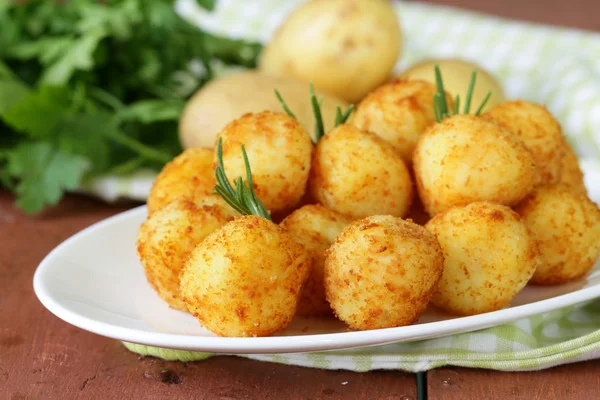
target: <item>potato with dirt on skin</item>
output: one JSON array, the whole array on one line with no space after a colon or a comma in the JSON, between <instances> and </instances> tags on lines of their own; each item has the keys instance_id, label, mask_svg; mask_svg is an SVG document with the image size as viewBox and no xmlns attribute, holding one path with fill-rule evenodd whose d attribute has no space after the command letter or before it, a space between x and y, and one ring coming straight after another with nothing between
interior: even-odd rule
<instances>
[{"instance_id":1,"label":"potato with dirt on skin","mask_svg":"<svg viewBox=\"0 0 600 400\"><path fill-rule=\"evenodd\" d=\"M510 206L515 204L531 192L536 172L533 158L525 146L517 137L494 123L469 115L456 115L443 120L426 131L420 138L414 153L413 164L418 192L427 212L432 216L456 206L463 206L476 201L493 201Z\"/></svg>"},{"instance_id":2,"label":"potato with dirt on skin","mask_svg":"<svg viewBox=\"0 0 600 400\"><path fill-rule=\"evenodd\" d=\"M253 183L257 196L261 199L268 210L274 213L291 209L298 204L305 192L310 166L313 147L310 137L297 121L285 114L267 111L254 114L247 114L229 123L218 135L217 142L222 138L223 158L226 175L232 177L245 176L245 166L240 145L244 144L253 172ZM214 166L217 161L215 153Z\"/></svg>"},{"instance_id":3,"label":"potato with dirt on skin","mask_svg":"<svg viewBox=\"0 0 600 400\"><path fill-rule=\"evenodd\" d=\"M325 251L330 247L344 227L351 222L350 218L319 205L305 205L285 218L280 225L299 243L309 252L312 258L312 269L301 296L297 311L298 315L309 316L319 316L331 314L331 308L325 297L324 272Z\"/></svg>"},{"instance_id":4,"label":"potato with dirt on skin","mask_svg":"<svg viewBox=\"0 0 600 400\"><path fill-rule=\"evenodd\" d=\"M536 184L547 184L559 182L561 160L563 153L564 139L560 125L550 112L543 106L526 101L518 100L503 102L485 113L481 117L501 126L518 137L525 145L532 154L536 165Z\"/></svg>"},{"instance_id":5,"label":"potato with dirt on skin","mask_svg":"<svg viewBox=\"0 0 600 400\"><path fill-rule=\"evenodd\" d=\"M408 210L412 201L413 193L412 182L407 168L403 160L390 144L375 135L361 131L352 125L342 124L322 137L314 151L309 182L310 194L321 204L330 209L353 218L362 218L372 215L387 214L399 217L404 216Z\"/></svg>"},{"instance_id":6,"label":"potato with dirt on skin","mask_svg":"<svg viewBox=\"0 0 600 400\"><path fill-rule=\"evenodd\" d=\"M584 195L587 195L587 190L584 181L584 175L580 168L578 158L572 147L565 141L563 145L563 153L560 164L559 182L569 185L577 192Z\"/></svg>"},{"instance_id":7,"label":"potato with dirt on skin","mask_svg":"<svg viewBox=\"0 0 600 400\"><path fill-rule=\"evenodd\" d=\"M374 133L394 146L407 164L411 164L413 152L419 137L429 126L435 123L435 116L432 98L437 91L437 86L427 82L418 80L397 80L380 86L370 93L359 104L350 119L349 123L364 131ZM447 96L448 107L453 108L453 100Z\"/></svg>"},{"instance_id":8,"label":"potato with dirt on skin","mask_svg":"<svg viewBox=\"0 0 600 400\"><path fill-rule=\"evenodd\" d=\"M186 150L176 157L170 162L164 166L154 182L147 199L148 213L151 214L168 204L172 201L181 198L186 198L191 200L208 195L212 192L215 181L214 170L212 166L213 156L214 153L212 148L196 148Z\"/></svg>"},{"instance_id":9,"label":"potato with dirt on skin","mask_svg":"<svg viewBox=\"0 0 600 400\"><path fill-rule=\"evenodd\" d=\"M259 70L270 75L292 77L308 83L312 82L318 88L352 102L357 102L373 89L388 80L399 56L402 44L402 34L392 1L387 0L311 0L301 5L289 15L273 36L262 52L259 62Z\"/></svg>"},{"instance_id":10,"label":"potato with dirt on skin","mask_svg":"<svg viewBox=\"0 0 600 400\"><path fill-rule=\"evenodd\" d=\"M354 329L364 330L385 328L409 325L417 321L429 302L443 271L443 256L440 246L434 236L422 227L411 222L390 216L372 216L367 218L353 222L345 228L327 252L325 263L325 280L326 296L336 316Z\"/></svg>"},{"instance_id":11,"label":"potato with dirt on skin","mask_svg":"<svg viewBox=\"0 0 600 400\"><path fill-rule=\"evenodd\" d=\"M314 118L309 93L308 85L304 82L291 78L266 75L254 70L249 70L213 79L201 88L188 102L181 116L179 124L179 137L182 144L185 148L208 146L212 147L218 134L228 123L248 113L255 113L267 110L274 111L283 111L281 106L273 91L278 90L294 113L300 123L306 131L312 133L314 125ZM316 94L319 99L323 98L322 109L323 118L326 130L332 129L335 118L337 105L345 109L348 105L344 100L317 90Z\"/></svg>"},{"instance_id":12,"label":"potato with dirt on skin","mask_svg":"<svg viewBox=\"0 0 600 400\"><path fill-rule=\"evenodd\" d=\"M243 216L227 224L204 239L192 252L181 275L181 294L191 313L195 315L204 327L221 336L241 337L266 336L285 328L294 317L303 286L310 272L311 262L309 254L287 231L265 218L254 216Z\"/></svg>"},{"instance_id":13,"label":"potato with dirt on skin","mask_svg":"<svg viewBox=\"0 0 600 400\"><path fill-rule=\"evenodd\" d=\"M180 283L179 275L187 258L193 249L208 235L232 219L220 206L199 206L192 201L185 199L178 199L155 211L139 228L137 240L137 254L143 266L148 281L157 293L172 307L180 310L187 311L187 307L181 298L179 288Z\"/></svg>"},{"instance_id":14,"label":"potato with dirt on skin","mask_svg":"<svg viewBox=\"0 0 600 400\"><path fill-rule=\"evenodd\" d=\"M436 236L442 248L445 260L442 277L432 298L432 304L441 309L455 315L473 315L498 310L508 305L514 297L527 283L540 263L539 250L535 239L517 213L505 206L488 202L476 202L464 207L457 207L437 215L426 224L425 228Z\"/></svg>"},{"instance_id":15,"label":"potato with dirt on skin","mask_svg":"<svg viewBox=\"0 0 600 400\"><path fill-rule=\"evenodd\" d=\"M542 262L531 279L531 283L542 285L551 285L564 283L581 277L587 274L598 258L600 250L600 211L596 205L584 195L579 193L569 186L564 184L558 184L538 187L533 193L516 206L515 210L521 215L525 223L533 233L539 244Z\"/></svg>"}]
</instances>

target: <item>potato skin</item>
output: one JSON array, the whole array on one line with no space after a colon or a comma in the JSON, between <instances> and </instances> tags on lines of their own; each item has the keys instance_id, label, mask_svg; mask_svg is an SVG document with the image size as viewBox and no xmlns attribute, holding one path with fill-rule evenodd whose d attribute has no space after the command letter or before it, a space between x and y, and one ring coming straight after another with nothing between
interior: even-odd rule
<instances>
[{"instance_id":1,"label":"potato skin","mask_svg":"<svg viewBox=\"0 0 600 400\"><path fill-rule=\"evenodd\" d=\"M212 80L195 93L188 102L182 114L179 125L179 137L184 148L190 148L207 146L212 147L219 132L229 123L247 113L255 113L267 110L278 112L282 111L281 105L274 94L275 88L279 91L306 131L312 134L314 127L314 118L311 105L308 84L292 78L271 76L255 71L243 71ZM323 118L326 130L332 129L335 118L336 105L346 109L348 105L344 100L317 90L317 98L324 98L322 109ZM240 93L248 94L241 97Z\"/></svg>"},{"instance_id":2,"label":"potato skin","mask_svg":"<svg viewBox=\"0 0 600 400\"><path fill-rule=\"evenodd\" d=\"M354 329L366 330L402 326L414 323L425 309L443 272L443 258L441 249L435 237L422 227L410 222L390 216L372 216L367 218L353 222L345 228L327 252L325 264L325 278L326 296L337 317Z\"/></svg>"},{"instance_id":3,"label":"potato skin","mask_svg":"<svg viewBox=\"0 0 600 400\"><path fill-rule=\"evenodd\" d=\"M263 202L267 209L275 213L281 211L290 209L297 205L305 192L309 173L313 146L308 134L304 131L298 122L285 114L267 111L254 114L247 114L231 122L218 134L217 141L222 138L223 154L223 161L226 173L232 184L234 179L240 176L246 178L245 166L241 149L241 144L245 147L252 170L253 183L257 195ZM214 166L217 162L215 151Z\"/></svg>"},{"instance_id":4,"label":"potato skin","mask_svg":"<svg viewBox=\"0 0 600 400\"><path fill-rule=\"evenodd\" d=\"M312 258L312 269L302 293L297 310L297 314L305 316L318 316L329 315L333 312L325 297L324 274L325 251L330 247L344 227L351 222L350 218L319 205L305 205L288 216L281 222L280 226L290 233L294 239L304 247L310 254Z\"/></svg>"},{"instance_id":5,"label":"potato skin","mask_svg":"<svg viewBox=\"0 0 600 400\"><path fill-rule=\"evenodd\" d=\"M207 237L191 254L181 275L181 293L189 309L206 328L219 335L235 337L266 336L284 328L293 319L302 289L310 271L310 256L302 246L294 241L290 234L277 225L263 218L254 216L243 216L227 224Z\"/></svg>"},{"instance_id":6,"label":"potato skin","mask_svg":"<svg viewBox=\"0 0 600 400\"><path fill-rule=\"evenodd\" d=\"M541 252L542 263L537 269L530 283L542 285L551 285L564 283L584 276L593 266L598 257L600 250L600 211L596 205L584 195L576 192L570 186L563 184L540 186L528 197L516 206L516 210L523 218L525 223L533 233L538 241Z\"/></svg>"},{"instance_id":7,"label":"potato skin","mask_svg":"<svg viewBox=\"0 0 600 400\"><path fill-rule=\"evenodd\" d=\"M587 190L584 181L584 176L579 166L579 160L573 148L565 141L563 147L562 156L560 166L559 182L569 185L579 194L587 195Z\"/></svg>"},{"instance_id":8,"label":"potato skin","mask_svg":"<svg viewBox=\"0 0 600 400\"><path fill-rule=\"evenodd\" d=\"M476 84L474 88L470 113L474 114L490 90L492 92L491 96L483 110L484 112L505 101L506 101L502 87L494 77L487 71L480 66L468 61L457 59L434 59L424 61L413 65L399 75L399 78L411 80L423 80L435 84L434 66L438 65L442 73L445 89L453 99L456 95L460 95L463 104L460 109L464 108L465 95L470 82L472 71L476 69L477 73Z\"/></svg>"},{"instance_id":9,"label":"potato skin","mask_svg":"<svg viewBox=\"0 0 600 400\"><path fill-rule=\"evenodd\" d=\"M418 191L427 212L432 216L456 206L461 206L478 201L493 201L507 205L514 205L528 194L532 189L536 171L532 156L520 140L498 125L470 115L455 115L433 126L421 136L415 150L413 164Z\"/></svg>"},{"instance_id":10,"label":"potato skin","mask_svg":"<svg viewBox=\"0 0 600 400\"><path fill-rule=\"evenodd\" d=\"M294 77L305 82L313 82L316 87L340 97L350 102L357 102L373 89L388 79L401 51L402 41L402 34L392 2L387 0L310 0L299 7L290 15L278 29L262 53L259 62L259 69L269 75Z\"/></svg>"},{"instance_id":11,"label":"potato skin","mask_svg":"<svg viewBox=\"0 0 600 400\"><path fill-rule=\"evenodd\" d=\"M217 206L199 206L187 199L179 199L172 202L150 215L146 221L139 228L137 240L137 254L143 266L148 281L157 293L172 307L180 310L187 311L187 307L181 298L179 288L179 275L189 254L206 236L232 219Z\"/></svg>"},{"instance_id":12,"label":"potato skin","mask_svg":"<svg viewBox=\"0 0 600 400\"><path fill-rule=\"evenodd\" d=\"M375 135L363 132L352 126L343 124L328 133L318 142L313 155L309 185L310 194L321 204L330 209L353 218L363 218L371 215L386 214L400 217L405 215L411 205L413 194L412 182L407 167L400 156L391 145Z\"/></svg>"},{"instance_id":13,"label":"potato skin","mask_svg":"<svg viewBox=\"0 0 600 400\"><path fill-rule=\"evenodd\" d=\"M437 237L444 254L444 272L431 302L437 307L455 315L471 315L498 310L508 305L513 298L527 283L535 271L540 261L537 243L517 213L505 206L487 202L476 202L464 207L457 207L436 216L426 224L425 228Z\"/></svg>"},{"instance_id":14,"label":"potato skin","mask_svg":"<svg viewBox=\"0 0 600 400\"><path fill-rule=\"evenodd\" d=\"M423 81L396 80L380 86L370 93L360 103L350 119L350 123L361 130L376 134L394 146L407 164L412 163L412 154L420 135L424 132L426 128L435 123L435 117L432 98L438 89L433 84ZM453 107L453 100L447 95L448 106Z\"/></svg>"},{"instance_id":15,"label":"potato skin","mask_svg":"<svg viewBox=\"0 0 600 400\"><path fill-rule=\"evenodd\" d=\"M482 117L501 126L518 137L531 152L535 162L537 171L536 184L549 184L558 182L560 178L560 166L563 153L564 139L560 125L544 106L539 105L526 101L516 100L504 102L482 115Z\"/></svg>"},{"instance_id":16,"label":"potato skin","mask_svg":"<svg viewBox=\"0 0 600 400\"><path fill-rule=\"evenodd\" d=\"M186 150L165 165L157 177L152 187L147 200L148 213L151 214L176 199L181 198L193 199L210 194L216 181L214 171L212 164L214 151L210 148L198 148Z\"/></svg>"}]
</instances>

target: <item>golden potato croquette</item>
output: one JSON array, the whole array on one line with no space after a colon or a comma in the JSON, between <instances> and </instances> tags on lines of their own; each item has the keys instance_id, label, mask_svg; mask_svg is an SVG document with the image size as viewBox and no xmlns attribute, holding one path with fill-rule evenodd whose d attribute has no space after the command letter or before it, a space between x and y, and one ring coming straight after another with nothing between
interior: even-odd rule
<instances>
[{"instance_id":1,"label":"golden potato croquette","mask_svg":"<svg viewBox=\"0 0 600 400\"><path fill-rule=\"evenodd\" d=\"M412 81L404 80L396 80L377 88L361 101L350 120L351 124L364 131L374 133L393 145L407 164L412 163L412 154L419 137L427 127L435 123L435 116L432 99L437 90L436 86L428 82L417 80ZM452 108L454 101L447 95L448 106Z\"/></svg>"},{"instance_id":2,"label":"golden potato croquette","mask_svg":"<svg viewBox=\"0 0 600 400\"><path fill-rule=\"evenodd\" d=\"M528 197L516 206L516 210L521 216L538 241L541 252L542 263L537 269L531 280L533 284L548 285L559 284L584 276L593 266L598 257L600 250L600 211L596 205L584 195L580 194L571 187L564 184L540 186Z\"/></svg>"},{"instance_id":3,"label":"golden potato croquette","mask_svg":"<svg viewBox=\"0 0 600 400\"><path fill-rule=\"evenodd\" d=\"M482 117L501 126L517 136L531 152L535 162L537 171L536 184L543 183L547 184L558 182L560 175L560 169L564 139L562 133L560 125L544 106L525 101L516 100L504 102L482 115Z\"/></svg>"},{"instance_id":4,"label":"golden potato croquette","mask_svg":"<svg viewBox=\"0 0 600 400\"><path fill-rule=\"evenodd\" d=\"M309 173L313 146L310 138L297 121L285 114L268 111L254 114L247 114L231 122L217 135L217 141L222 138L223 160L226 174L231 180L246 176L245 167L240 145L244 144L252 169L253 181L256 194L263 202L268 210L275 213L281 211L290 209L297 205L304 194ZM216 167L216 154L214 163Z\"/></svg>"},{"instance_id":5,"label":"golden potato croquette","mask_svg":"<svg viewBox=\"0 0 600 400\"><path fill-rule=\"evenodd\" d=\"M331 309L325 297L324 270L325 252L335 240L344 227L351 222L350 218L330 210L320 205L306 205L286 217L280 224L299 243L312 255L312 269L301 296L297 310L298 315L310 316L331 315Z\"/></svg>"},{"instance_id":6,"label":"golden potato croquette","mask_svg":"<svg viewBox=\"0 0 600 400\"><path fill-rule=\"evenodd\" d=\"M343 124L328 133L318 142L313 156L309 186L310 193L320 203L330 209L353 218L361 218L372 215L387 214L400 217L405 215L412 201L413 193L412 182L407 167L400 156L391 145L375 135L363 132L352 126Z\"/></svg>"},{"instance_id":7,"label":"golden potato croquette","mask_svg":"<svg viewBox=\"0 0 600 400\"><path fill-rule=\"evenodd\" d=\"M194 203L199 206L214 206L218 208L219 212L228 218L229 221L242 215L232 208L220 195L216 194L210 194L194 198Z\"/></svg>"},{"instance_id":8,"label":"golden potato croquette","mask_svg":"<svg viewBox=\"0 0 600 400\"><path fill-rule=\"evenodd\" d=\"M415 150L413 164L418 192L427 212L432 216L455 206L460 206L479 201L493 201L507 205L515 204L527 195L532 190L535 173L534 161L530 153L519 139L498 125L470 115L454 115L433 126L421 136Z\"/></svg>"},{"instance_id":9,"label":"golden potato croquette","mask_svg":"<svg viewBox=\"0 0 600 400\"><path fill-rule=\"evenodd\" d=\"M181 275L181 294L188 308L205 327L218 335L240 337L269 335L285 327L293 319L302 290L311 268L310 256L302 246L293 240L289 233L277 225L263 218L255 216L243 216L232 221L210 235L195 248L188 260Z\"/></svg>"},{"instance_id":10,"label":"golden potato croquette","mask_svg":"<svg viewBox=\"0 0 600 400\"><path fill-rule=\"evenodd\" d=\"M587 195L587 190L584 183L584 177L579 165L578 157L572 147L565 141L563 145L563 152L560 164L560 169L559 182L569 185L577 192L581 194Z\"/></svg>"},{"instance_id":11,"label":"golden potato croquette","mask_svg":"<svg viewBox=\"0 0 600 400\"><path fill-rule=\"evenodd\" d=\"M327 299L338 318L348 324L351 328L363 330L403 326L415 323L426 307L442 274L443 268L443 258L441 248L434 236L422 227L411 222L390 216L372 216L355 222L347 226L327 252L325 263L325 285Z\"/></svg>"},{"instance_id":12,"label":"golden potato croquette","mask_svg":"<svg viewBox=\"0 0 600 400\"><path fill-rule=\"evenodd\" d=\"M457 207L436 216L426 224L425 228L436 236L443 250L444 256L444 272L432 301L436 307L456 315L470 315L494 311L509 305L514 296L525 286L533 274L540 261L537 243L517 213L505 206L487 202L476 202L464 207Z\"/></svg>"},{"instance_id":13,"label":"golden potato croquette","mask_svg":"<svg viewBox=\"0 0 600 400\"><path fill-rule=\"evenodd\" d=\"M214 170L212 166L213 156L213 150L209 148L195 148L186 150L167 164L165 166L157 177L152 187L147 200L148 213L151 214L176 199L181 198L187 198L192 200L197 197L208 195L213 189L215 182Z\"/></svg>"},{"instance_id":14,"label":"golden potato croquette","mask_svg":"<svg viewBox=\"0 0 600 400\"><path fill-rule=\"evenodd\" d=\"M177 199L156 211L139 227L137 242L137 254L143 266L148 282L156 291L171 307L182 310L187 312L187 307L179 295L179 275L185 261L193 249L210 233L226 223L230 218L217 206L199 206L187 199Z\"/></svg>"}]
</instances>

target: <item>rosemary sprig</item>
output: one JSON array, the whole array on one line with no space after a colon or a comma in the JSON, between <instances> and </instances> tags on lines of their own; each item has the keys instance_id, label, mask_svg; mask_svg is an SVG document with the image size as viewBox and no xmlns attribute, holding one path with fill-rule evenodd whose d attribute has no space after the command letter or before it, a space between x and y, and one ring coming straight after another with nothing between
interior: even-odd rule
<instances>
[{"instance_id":1,"label":"rosemary sprig","mask_svg":"<svg viewBox=\"0 0 600 400\"><path fill-rule=\"evenodd\" d=\"M312 82L309 86L311 99L310 99L314 117L315 117L314 141L315 145L325 133L321 106L323 102L324 98L318 99ZM351 104L343 113L339 104L336 109L336 115L334 127L344 124L348 119L355 106ZM275 90L275 94L283 109L287 115L297 120L296 116L288 106L278 90Z\"/></svg>"},{"instance_id":2,"label":"rosemary sprig","mask_svg":"<svg viewBox=\"0 0 600 400\"><path fill-rule=\"evenodd\" d=\"M215 174L217 182L214 187L215 193L220 195L233 209L243 215L255 215L270 220L272 220L266 208L262 202L256 195L253 185L251 169L247 155L243 143L241 147L246 173L246 183L241 176L233 180L235 188L231 185L226 175L223 163L222 139L220 138L217 145L217 166L215 170Z\"/></svg>"},{"instance_id":3,"label":"rosemary sprig","mask_svg":"<svg viewBox=\"0 0 600 400\"><path fill-rule=\"evenodd\" d=\"M446 97L441 71L438 65L435 65L434 70L436 82L437 90L433 97L434 112L435 114L436 122L439 122L446 118L460 113L460 97L458 94L455 99L455 103L452 111L449 110ZM468 114L471 109L472 98L475 86L477 71L473 70L467 91L463 114ZM480 115L491 96L492 92L490 90L474 114L476 116Z\"/></svg>"}]
</instances>

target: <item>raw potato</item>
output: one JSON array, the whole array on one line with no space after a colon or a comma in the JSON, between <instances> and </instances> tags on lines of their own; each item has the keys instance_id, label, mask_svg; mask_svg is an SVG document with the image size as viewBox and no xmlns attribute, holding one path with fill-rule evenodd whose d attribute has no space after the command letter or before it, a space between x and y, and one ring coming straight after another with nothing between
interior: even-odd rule
<instances>
[{"instance_id":1,"label":"raw potato","mask_svg":"<svg viewBox=\"0 0 600 400\"><path fill-rule=\"evenodd\" d=\"M402 36L397 16L391 1L387 0L312 0L303 4L292 13L279 28L261 55L259 62L259 69L267 74L292 77L308 83L313 82L317 87L351 102L357 102L373 89L389 79L390 74L400 54L402 43Z\"/></svg>"},{"instance_id":2,"label":"raw potato","mask_svg":"<svg viewBox=\"0 0 600 400\"><path fill-rule=\"evenodd\" d=\"M254 71L245 71L212 80L200 89L189 101L181 117L179 127L179 138L185 148L208 146L212 147L217 135L229 122L248 113L268 110L281 112L282 108L274 93L275 88L279 91L306 131L312 134L314 126L314 119L310 100L308 84L291 78L270 76ZM317 96L324 99L322 106L323 117L326 130L332 129L335 118L336 107L338 103L344 110L348 105L345 101L317 90Z\"/></svg>"},{"instance_id":3,"label":"raw potato","mask_svg":"<svg viewBox=\"0 0 600 400\"><path fill-rule=\"evenodd\" d=\"M516 100L505 102L495 107L481 117L501 126L517 136L531 152L535 161L537 170L536 184L544 184L557 183L560 178L560 169L563 152L564 140L560 125L552 115L543 106L525 101Z\"/></svg>"},{"instance_id":4,"label":"raw potato","mask_svg":"<svg viewBox=\"0 0 600 400\"><path fill-rule=\"evenodd\" d=\"M139 230L137 240L137 250L138 256L144 268L147 280L157 293L172 307L180 310L187 311L187 307L180 296L179 289L180 282L179 275L184 263L192 250L209 234L223 225L231 219L217 206L199 206L187 199L178 199L155 212L142 224Z\"/></svg>"},{"instance_id":5,"label":"raw potato","mask_svg":"<svg viewBox=\"0 0 600 400\"><path fill-rule=\"evenodd\" d=\"M418 225L392 216L373 216L353 222L344 229L327 253L325 264L325 281L327 298L337 317L353 328L363 330L403 326L415 323L426 307L442 274L443 268L443 258L441 248L434 236Z\"/></svg>"},{"instance_id":6,"label":"raw potato","mask_svg":"<svg viewBox=\"0 0 600 400\"><path fill-rule=\"evenodd\" d=\"M432 304L441 309L456 315L473 315L498 310L508 305L514 297L529 281L540 261L537 243L517 213L505 206L486 202L477 202L464 207L457 207L436 216L426 224L426 228L436 236L443 250L445 262L443 276L432 299Z\"/></svg>"},{"instance_id":7,"label":"raw potato","mask_svg":"<svg viewBox=\"0 0 600 400\"><path fill-rule=\"evenodd\" d=\"M259 336L267 336L287 326L294 316L300 295L311 268L309 254L281 227L263 218L254 216L243 216L229 223L209 236L192 252L181 276L181 293L189 309L206 328L219 335L236 337Z\"/></svg>"},{"instance_id":8,"label":"raw potato","mask_svg":"<svg viewBox=\"0 0 600 400\"><path fill-rule=\"evenodd\" d=\"M520 140L498 125L470 115L457 115L446 119L435 125L421 136L415 150L413 162L418 191L427 212L432 216L456 206L460 206L479 201L493 201L507 205L514 205L528 194L532 189L536 170L531 154Z\"/></svg>"},{"instance_id":9,"label":"raw potato","mask_svg":"<svg viewBox=\"0 0 600 400\"><path fill-rule=\"evenodd\" d=\"M444 83L445 90L454 98L459 95L462 101L461 110L463 109L466 99L466 93L468 89L473 69L477 71L476 83L473 94L471 105L470 113L474 114L487 95L489 91L493 92L491 96L483 110L484 112L505 101L505 99L502 87L494 77L488 72L477 64L458 59L440 59L436 60L428 60L414 65L399 75L400 78L414 80L424 80L428 82L435 83L434 65L438 65L441 71Z\"/></svg>"},{"instance_id":10,"label":"raw potato","mask_svg":"<svg viewBox=\"0 0 600 400\"><path fill-rule=\"evenodd\" d=\"M587 195L587 190L584 183L584 177L579 165L579 161L577 156L572 147L565 141L563 145L563 154L561 160L560 167L559 182L570 185L575 191L581 194Z\"/></svg>"},{"instance_id":11,"label":"raw potato","mask_svg":"<svg viewBox=\"0 0 600 400\"><path fill-rule=\"evenodd\" d=\"M307 316L318 316L331 314L331 309L325 297L324 272L325 252L335 240L344 227L350 223L351 219L319 205L307 205L295 211L283 220L280 225L289 232L296 241L302 245L311 255L313 261L312 269L303 291L302 296L298 305L297 314Z\"/></svg>"},{"instance_id":12,"label":"raw potato","mask_svg":"<svg viewBox=\"0 0 600 400\"><path fill-rule=\"evenodd\" d=\"M214 170L212 164L214 151L210 148L198 148L186 150L166 165L157 177L152 187L147 200L148 213L151 214L176 199L183 198L193 200L210 194L215 183L215 179Z\"/></svg>"},{"instance_id":13,"label":"raw potato","mask_svg":"<svg viewBox=\"0 0 600 400\"><path fill-rule=\"evenodd\" d=\"M412 182L407 168L401 157L392 146L377 136L363 132L352 126L343 124L325 135L318 143L313 156L309 186L310 193L320 203L330 209L354 218L362 218L372 215L387 214L399 217L404 216L410 207L413 195Z\"/></svg>"},{"instance_id":14,"label":"raw potato","mask_svg":"<svg viewBox=\"0 0 600 400\"><path fill-rule=\"evenodd\" d=\"M593 266L598 257L600 250L600 209L584 195L577 193L569 185L559 184L540 187L535 190L533 194L524 200L516 207L516 211L522 216L526 224L539 242L541 253L542 263L537 269L531 281L535 284L546 285L560 284L584 276Z\"/></svg>"},{"instance_id":15,"label":"raw potato","mask_svg":"<svg viewBox=\"0 0 600 400\"><path fill-rule=\"evenodd\" d=\"M423 81L396 80L378 87L361 101L351 118L350 123L360 129L376 134L393 145L401 155L404 161L408 164L412 163L412 154L420 135L424 132L426 128L435 123L435 116L432 99L437 90L433 84ZM454 101L447 95L447 100L451 109Z\"/></svg>"},{"instance_id":16,"label":"raw potato","mask_svg":"<svg viewBox=\"0 0 600 400\"><path fill-rule=\"evenodd\" d=\"M313 145L308 135L297 121L285 114L266 111L255 114L247 114L233 121L224 128L218 136L217 141L222 138L223 154L223 160L225 171L231 182L238 177L246 177L246 171L241 149L242 143L245 147L252 170L253 181L257 196L262 200L267 209L274 213L290 209L297 205L304 194L309 173Z\"/></svg>"}]
</instances>

